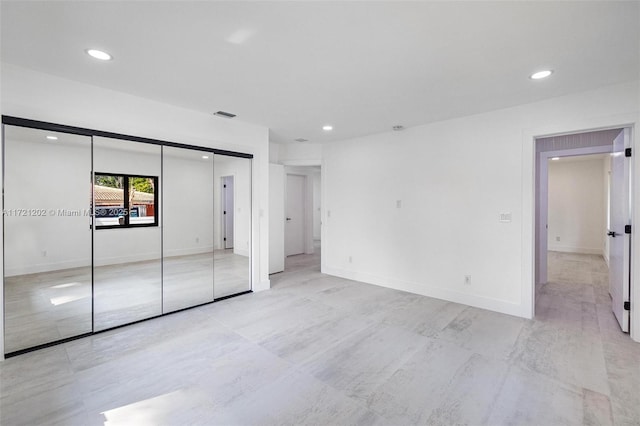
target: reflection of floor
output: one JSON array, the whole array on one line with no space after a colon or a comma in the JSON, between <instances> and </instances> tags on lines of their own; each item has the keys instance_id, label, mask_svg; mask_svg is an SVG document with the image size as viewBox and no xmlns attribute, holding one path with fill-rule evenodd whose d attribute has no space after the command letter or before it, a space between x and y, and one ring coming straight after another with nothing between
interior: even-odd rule
<instances>
[{"instance_id":1,"label":"reflection of floor","mask_svg":"<svg viewBox=\"0 0 640 426\"><path fill-rule=\"evenodd\" d=\"M94 270L94 311L95 331L101 330L203 303L222 297L250 290L250 271L249 258L233 254L232 250L218 250L212 258L211 253L166 258L162 266L160 260L98 267ZM91 306L91 268L87 267L5 278L5 352L10 352L92 331ZM215 263L215 286L213 268ZM161 274L165 277L161 285Z\"/></svg>"},{"instance_id":2,"label":"reflection of floor","mask_svg":"<svg viewBox=\"0 0 640 426\"><path fill-rule=\"evenodd\" d=\"M586 261L577 269L568 261L565 271L590 270L588 282L579 284L578 275L548 286L538 298L538 315L534 321L330 276L308 269L272 275L273 290L253 293L107 332L0 362L0 424L9 424L187 424L303 424L336 425L358 424L405 425L415 424L526 425L640 425L639 368L640 346L618 330L595 282L602 279L601 265Z\"/></svg>"}]
</instances>

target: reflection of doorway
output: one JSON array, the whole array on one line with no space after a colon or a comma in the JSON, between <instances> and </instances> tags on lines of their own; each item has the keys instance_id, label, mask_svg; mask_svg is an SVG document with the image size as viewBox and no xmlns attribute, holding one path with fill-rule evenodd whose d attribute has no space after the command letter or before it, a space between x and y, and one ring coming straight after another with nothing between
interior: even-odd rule
<instances>
[{"instance_id":1,"label":"reflection of doorway","mask_svg":"<svg viewBox=\"0 0 640 426\"><path fill-rule=\"evenodd\" d=\"M222 227L223 247L226 249L232 249L234 246L234 176L222 176L222 213L223 223Z\"/></svg>"},{"instance_id":2,"label":"reflection of doorway","mask_svg":"<svg viewBox=\"0 0 640 426\"><path fill-rule=\"evenodd\" d=\"M285 256L301 254L305 252L305 218L306 180L306 176L300 175L286 174L286 195L285 212L286 216L285 229Z\"/></svg>"}]
</instances>

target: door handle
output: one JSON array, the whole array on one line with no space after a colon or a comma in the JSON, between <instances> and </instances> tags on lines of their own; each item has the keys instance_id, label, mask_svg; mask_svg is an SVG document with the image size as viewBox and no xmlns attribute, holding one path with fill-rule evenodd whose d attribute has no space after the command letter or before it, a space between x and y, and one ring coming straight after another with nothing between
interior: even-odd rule
<instances>
[{"instance_id":1,"label":"door handle","mask_svg":"<svg viewBox=\"0 0 640 426\"><path fill-rule=\"evenodd\" d=\"M619 235L617 233L613 231L609 231L608 233L607 231L607 235L612 237L616 237L616 235Z\"/></svg>"},{"instance_id":2,"label":"door handle","mask_svg":"<svg viewBox=\"0 0 640 426\"><path fill-rule=\"evenodd\" d=\"M291 221L292 219L288 217L287 216L286 221Z\"/></svg>"}]
</instances>

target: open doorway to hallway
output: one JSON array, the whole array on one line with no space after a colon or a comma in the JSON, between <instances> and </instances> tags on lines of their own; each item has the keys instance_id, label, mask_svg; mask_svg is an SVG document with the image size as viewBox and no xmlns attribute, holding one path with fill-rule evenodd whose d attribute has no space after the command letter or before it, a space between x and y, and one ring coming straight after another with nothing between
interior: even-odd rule
<instances>
[{"instance_id":1,"label":"open doorway to hallway","mask_svg":"<svg viewBox=\"0 0 640 426\"><path fill-rule=\"evenodd\" d=\"M321 166L287 166L270 163L269 240L269 275L305 269L321 271L321 241L322 231L321 208Z\"/></svg>"},{"instance_id":2,"label":"open doorway to hallway","mask_svg":"<svg viewBox=\"0 0 640 426\"><path fill-rule=\"evenodd\" d=\"M285 250L285 258L284 271L289 272L304 269L315 269L320 270L321 242L321 166L285 166L285 226L284 230Z\"/></svg>"},{"instance_id":3,"label":"open doorway to hallway","mask_svg":"<svg viewBox=\"0 0 640 426\"><path fill-rule=\"evenodd\" d=\"M609 291L609 253L607 240L610 174L610 153L595 154L578 156L552 157L547 160L548 179L547 250L547 282L538 284L536 302L536 317L546 319L556 316L573 321L582 321L585 317L584 309L588 310L595 325L598 315L613 316Z\"/></svg>"},{"instance_id":4,"label":"open doorway to hallway","mask_svg":"<svg viewBox=\"0 0 640 426\"><path fill-rule=\"evenodd\" d=\"M536 179L537 208L536 213L536 273L535 312L537 318L549 317L577 323L587 317L610 318L619 324L618 331L629 332L629 317L628 304L630 292L629 257L630 244L629 235L625 235L625 225L630 224L629 162L625 162L625 148L629 142L629 129L614 129L602 131L538 139L536 145L537 156Z\"/></svg>"}]
</instances>

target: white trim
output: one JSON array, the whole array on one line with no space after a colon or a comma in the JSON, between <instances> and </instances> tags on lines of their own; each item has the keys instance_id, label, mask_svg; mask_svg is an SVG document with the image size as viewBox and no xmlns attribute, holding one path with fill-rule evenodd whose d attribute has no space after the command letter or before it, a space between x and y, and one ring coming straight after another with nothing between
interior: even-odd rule
<instances>
[{"instance_id":1,"label":"white trim","mask_svg":"<svg viewBox=\"0 0 640 426\"><path fill-rule=\"evenodd\" d=\"M548 246L547 251L559 252L568 253L588 254L599 255L603 255L603 249L599 248L571 247L573 246Z\"/></svg>"},{"instance_id":2,"label":"white trim","mask_svg":"<svg viewBox=\"0 0 640 426\"><path fill-rule=\"evenodd\" d=\"M402 280L395 278L387 277L324 266L322 269L322 273L343 278L394 289L461 304L506 314L515 316L522 317L522 310L520 304L498 299L491 298L457 291L445 288L431 286L427 285L423 282L418 282Z\"/></svg>"},{"instance_id":3,"label":"white trim","mask_svg":"<svg viewBox=\"0 0 640 426\"><path fill-rule=\"evenodd\" d=\"M59 262L43 263L35 264L21 265L5 268L5 277L9 277L39 273L85 267L92 268L91 258L88 259L78 259Z\"/></svg>"},{"instance_id":4,"label":"white trim","mask_svg":"<svg viewBox=\"0 0 640 426\"><path fill-rule=\"evenodd\" d=\"M263 291L271 289L270 288L270 280L265 280L260 282L256 283L252 286L252 291L255 292Z\"/></svg>"},{"instance_id":5,"label":"white trim","mask_svg":"<svg viewBox=\"0 0 640 426\"><path fill-rule=\"evenodd\" d=\"M322 162L319 160L307 159L309 160L302 159L300 160L283 160L280 164L284 165L285 166L320 166Z\"/></svg>"},{"instance_id":6,"label":"white trim","mask_svg":"<svg viewBox=\"0 0 640 426\"><path fill-rule=\"evenodd\" d=\"M546 253L549 248L547 230L546 225L548 221L548 198L541 195L539 208L534 214L534 227L537 219L539 241L533 241L537 244L536 261L533 266L540 266L536 272L536 284L546 283L548 274ZM612 152L612 145L604 145L600 146L596 146L552 151L543 151L538 154L540 176L537 185L537 191L534 190L534 196L541 194L548 194L548 159L555 157L565 157L607 153ZM599 249L595 254L600 254L602 249ZM555 251L564 251L558 249ZM540 140L540 137L535 138Z\"/></svg>"}]
</instances>

